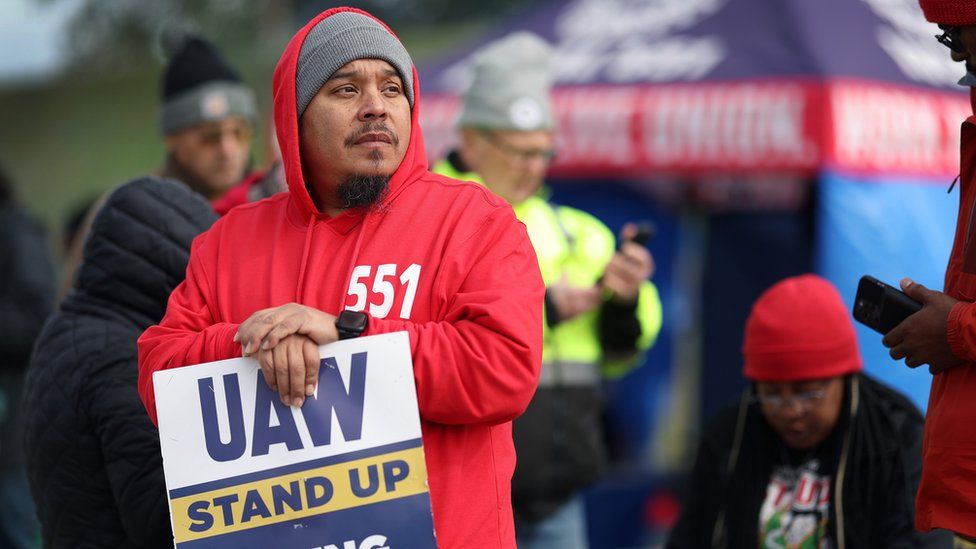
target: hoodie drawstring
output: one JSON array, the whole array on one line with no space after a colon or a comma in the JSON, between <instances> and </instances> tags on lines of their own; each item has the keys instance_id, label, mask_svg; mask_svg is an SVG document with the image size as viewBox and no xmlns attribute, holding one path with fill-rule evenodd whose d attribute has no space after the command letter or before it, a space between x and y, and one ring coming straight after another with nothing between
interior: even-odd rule
<instances>
[{"instance_id":1,"label":"hoodie drawstring","mask_svg":"<svg viewBox=\"0 0 976 549\"><path fill-rule=\"evenodd\" d=\"M304 293L304 284L310 248L311 238L314 231L314 226L316 222L314 213L310 218L306 228L302 257L300 267L295 299L296 303L303 303L302 297Z\"/></svg>"}]
</instances>

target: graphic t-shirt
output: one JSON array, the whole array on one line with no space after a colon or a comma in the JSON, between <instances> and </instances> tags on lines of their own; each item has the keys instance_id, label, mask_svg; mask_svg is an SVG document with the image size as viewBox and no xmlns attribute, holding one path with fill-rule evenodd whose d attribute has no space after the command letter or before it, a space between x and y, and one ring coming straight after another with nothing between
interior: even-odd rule
<instances>
[{"instance_id":1,"label":"graphic t-shirt","mask_svg":"<svg viewBox=\"0 0 976 549\"><path fill-rule=\"evenodd\" d=\"M831 549L833 545L827 535L827 528L830 504L831 477L820 472L822 468L820 459L815 458L804 461L800 466L780 465L774 468L760 512L760 547L772 549Z\"/></svg>"}]
</instances>

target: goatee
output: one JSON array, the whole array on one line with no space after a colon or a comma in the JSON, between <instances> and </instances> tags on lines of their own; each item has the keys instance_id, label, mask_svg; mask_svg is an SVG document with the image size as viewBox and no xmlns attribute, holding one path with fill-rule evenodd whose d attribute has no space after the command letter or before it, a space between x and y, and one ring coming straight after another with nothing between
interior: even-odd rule
<instances>
[{"instance_id":1,"label":"goatee","mask_svg":"<svg viewBox=\"0 0 976 549\"><path fill-rule=\"evenodd\" d=\"M387 192L390 175L373 175L355 174L349 176L341 182L338 188L338 197L343 209L361 207L372 207L381 203Z\"/></svg>"}]
</instances>

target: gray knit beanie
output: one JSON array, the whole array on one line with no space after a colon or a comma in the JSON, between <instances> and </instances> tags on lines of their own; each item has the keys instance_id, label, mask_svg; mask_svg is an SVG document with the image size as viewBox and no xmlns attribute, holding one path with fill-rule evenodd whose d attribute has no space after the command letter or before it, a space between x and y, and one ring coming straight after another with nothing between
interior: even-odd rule
<instances>
[{"instance_id":1,"label":"gray knit beanie","mask_svg":"<svg viewBox=\"0 0 976 549\"><path fill-rule=\"evenodd\" d=\"M381 25L370 17L355 12L341 12L321 20L307 35L299 54L296 76L296 93L297 111L299 119L311 101L325 82L339 69L347 63L360 59L379 59L388 62L399 72L409 104L414 106L412 61L407 51L399 41Z\"/></svg>"},{"instance_id":2,"label":"gray knit beanie","mask_svg":"<svg viewBox=\"0 0 976 549\"><path fill-rule=\"evenodd\" d=\"M550 97L553 78L551 64L552 49L547 42L532 33L520 31L490 44L477 54L473 62L471 83L463 95L462 111L458 123L461 127L473 127L490 129L528 131L553 129L554 123Z\"/></svg>"}]
</instances>

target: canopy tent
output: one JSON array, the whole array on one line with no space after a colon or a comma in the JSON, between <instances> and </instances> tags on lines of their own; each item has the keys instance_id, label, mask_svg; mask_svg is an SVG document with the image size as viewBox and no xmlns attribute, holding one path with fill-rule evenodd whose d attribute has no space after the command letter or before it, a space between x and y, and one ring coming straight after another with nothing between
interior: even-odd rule
<instances>
[{"instance_id":1,"label":"canopy tent","mask_svg":"<svg viewBox=\"0 0 976 549\"><path fill-rule=\"evenodd\" d=\"M952 235L957 197L947 197L944 190L958 172L959 123L973 112L957 81L965 69L949 60L948 50L933 39L939 28L925 22L916 0L575 0L548 3L421 67L424 101L421 116L430 155L441 158L454 143L460 92L468 81L471 56L486 43L518 30L532 30L555 46L557 141L559 153L551 172L554 178L626 181L629 187L660 193L660 181L677 181L722 207L746 192L751 206L786 212L802 203L809 192L804 182L813 180L814 235L809 252L812 268L833 280L850 303L860 274L870 274L894 282L906 275L940 289ZM905 392L924 410L928 392L928 373L905 369L889 359L877 335L858 328L867 370ZM739 375L737 349L726 345L723 372L711 372L726 381ZM738 338L742 326L728 329ZM705 337L706 354L713 340Z\"/></svg>"},{"instance_id":2,"label":"canopy tent","mask_svg":"<svg viewBox=\"0 0 976 549\"><path fill-rule=\"evenodd\" d=\"M925 22L915 0L783 0L773 3L762 0L579 0L550 3L423 67L425 136L431 153L440 157L453 139L458 93L467 85L471 55L488 42L516 30L531 30L555 45L556 105L561 153L552 173L631 177L654 173L696 174L711 171L784 171L813 173L825 167L866 172L886 171L928 176L952 173L958 163L957 128L969 107L954 85L961 68L949 60L946 49L932 39L938 28Z\"/></svg>"}]
</instances>

